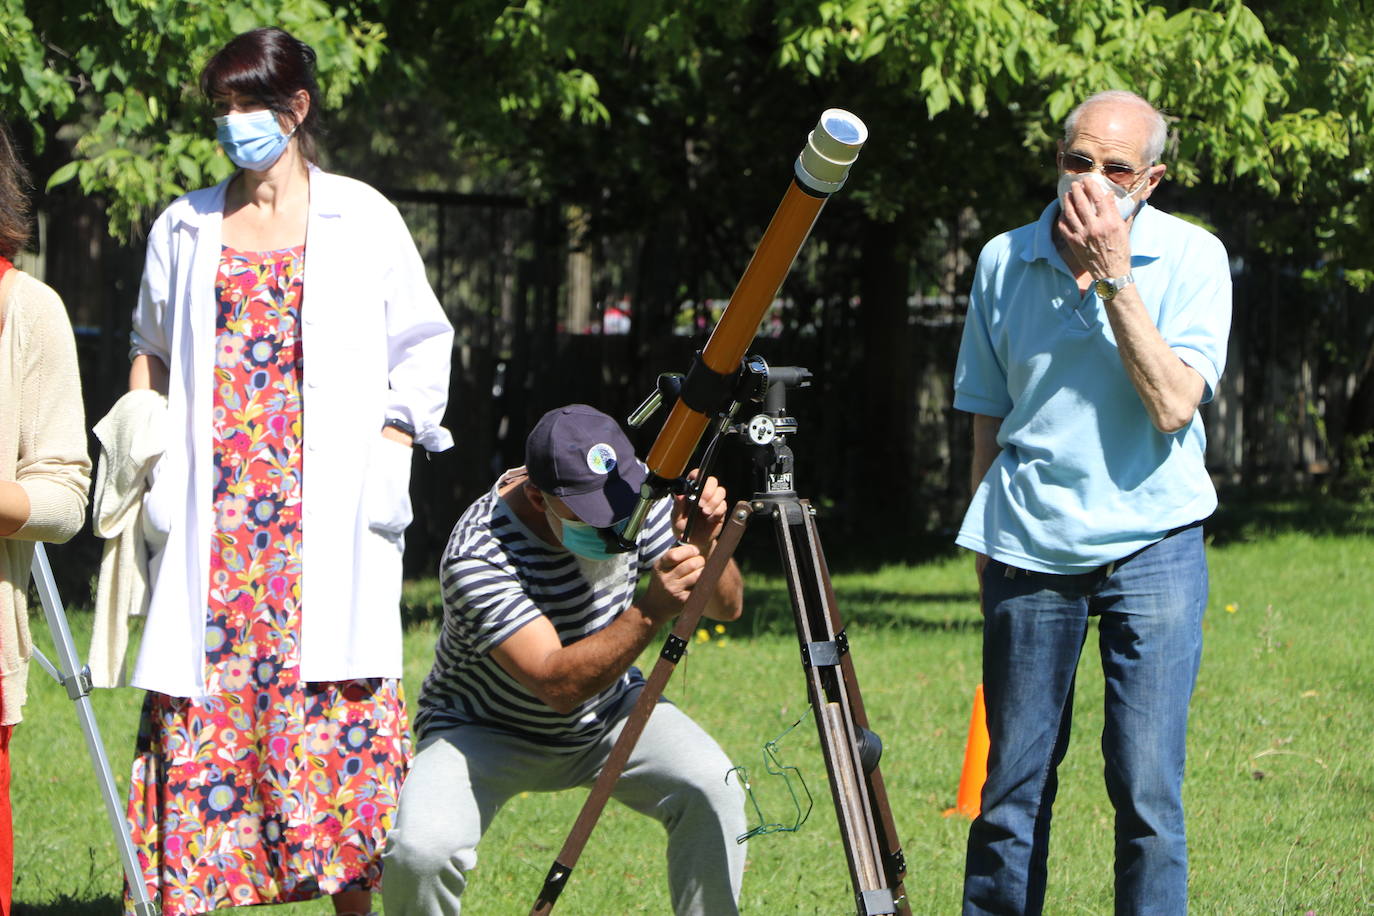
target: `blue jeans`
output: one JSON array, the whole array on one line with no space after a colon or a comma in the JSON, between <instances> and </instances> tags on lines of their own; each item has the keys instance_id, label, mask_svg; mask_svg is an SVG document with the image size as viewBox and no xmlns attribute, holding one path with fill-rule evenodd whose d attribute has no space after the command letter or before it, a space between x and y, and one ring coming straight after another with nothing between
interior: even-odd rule
<instances>
[{"instance_id":1,"label":"blue jeans","mask_svg":"<svg viewBox=\"0 0 1374 916\"><path fill-rule=\"evenodd\" d=\"M1180 531L1114 564L1080 575L1055 575L1017 570L992 560L983 573L984 638L983 675L990 743L987 778L982 793L981 814L970 827L965 874L963 914L1039 914L1043 907L1052 805L1057 791L1057 768L1065 753L1070 732L1075 676L1091 617L1099 617L1099 647L1105 680L1105 723L1101 739L1106 785L1115 810L1115 897L1117 914L1184 914L1187 910L1187 853L1181 792L1185 758L1187 714L1201 656L1201 622L1209 589L1201 525ZM1091 867L1078 859L1070 867Z\"/></svg>"}]
</instances>

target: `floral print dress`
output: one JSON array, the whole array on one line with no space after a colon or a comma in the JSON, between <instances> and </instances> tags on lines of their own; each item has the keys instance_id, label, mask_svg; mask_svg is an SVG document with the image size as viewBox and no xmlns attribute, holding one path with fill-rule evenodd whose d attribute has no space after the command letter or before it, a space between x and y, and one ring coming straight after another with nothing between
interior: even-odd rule
<instances>
[{"instance_id":1,"label":"floral print dress","mask_svg":"<svg viewBox=\"0 0 1374 916\"><path fill-rule=\"evenodd\" d=\"M127 811L151 898L160 902L164 916L201 913L223 907L289 902L377 886L380 854L411 753L400 683L393 678L305 684L299 680L301 607L302 347L298 336L305 246L266 252L223 250L216 282L218 313L213 416L214 522L205 644L207 698L184 699L151 692L145 697Z\"/></svg>"}]
</instances>

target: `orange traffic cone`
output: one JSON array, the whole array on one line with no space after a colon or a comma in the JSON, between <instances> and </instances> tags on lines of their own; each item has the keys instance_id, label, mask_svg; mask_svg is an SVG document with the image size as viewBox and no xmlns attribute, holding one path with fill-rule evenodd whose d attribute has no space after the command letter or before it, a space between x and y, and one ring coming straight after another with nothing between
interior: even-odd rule
<instances>
[{"instance_id":1,"label":"orange traffic cone","mask_svg":"<svg viewBox=\"0 0 1374 916\"><path fill-rule=\"evenodd\" d=\"M944 817L957 813L972 819L977 818L981 808L981 790L986 779L989 743L983 687L980 683L975 689L973 706L965 754L958 792L956 806L945 811Z\"/></svg>"}]
</instances>

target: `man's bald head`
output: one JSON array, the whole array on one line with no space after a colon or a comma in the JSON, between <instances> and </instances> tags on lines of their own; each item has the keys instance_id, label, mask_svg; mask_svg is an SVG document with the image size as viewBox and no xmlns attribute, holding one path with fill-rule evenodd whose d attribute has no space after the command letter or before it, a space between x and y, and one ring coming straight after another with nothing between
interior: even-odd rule
<instances>
[{"instance_id":1,"label":"man's bald head","mask_svg":"<svg viewBox=\"0 0 1374 916\"><path fill-rule=\"evenodd\" d=\"M1084 113L1091 110L1094 115L1107 113L1103 109L1110 108L1113 114L1140 118L1146 132L1145 142L1142 151L1145 165L1157 162L1162 155L1168 134L1167 124L1158 110L1143 98L1135 93L1123 90L1108 90L1095 94L1082 102L1072 110L1066 119L1064 127L1064 146L1071 147Z\"/></svg>"}]
</instances>

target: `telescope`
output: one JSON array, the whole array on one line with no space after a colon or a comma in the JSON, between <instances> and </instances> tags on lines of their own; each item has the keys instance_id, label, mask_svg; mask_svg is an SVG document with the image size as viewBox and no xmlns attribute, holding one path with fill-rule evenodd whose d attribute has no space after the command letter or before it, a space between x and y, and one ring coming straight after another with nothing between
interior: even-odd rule
<instances>
[{"instance_id":1,"label":"telescope","mask_svg":"<svg viewBox=\"0 0 1374 916\"><path fill-rule=\"evenodd\" d=\"M860 118L841 108L825 109L794 164L793 179L705 347L697 353L686 376L661 376L657 388L628 419L629 426L639 428L671 395L677 398L647 457L648 474L635 507L619 537L622 548L632 549L654 501L666 495L683 473L710 421L729 403L745 352L757 335L761 323L828 198L843 186L869 132Z\"/></svg>"},{"instance_id":2,"label":"telescope","mask_svg":"<svg viewBox=\"0 0 1374 916\"><path fill-rule=\"evenodd\" d=\"M856 916L912 916L904 885L906 864L879 769L881 743L868 724L850 655L850 643L838 611L810 505L794 489L792 452L786 441L798 428L786 410L786 390L810 385L811 372L799 366L771 367L759 356L743 357L827 198L840 189L868 134L863 122L847 111L829 108L823 114L794 165L794 178L705 347L696 356L687 374L661 374L655 391L630 415L629 425L639 427L670 397L674 405L646 460L649 472L617 542L621 550L633 549L651 506L677 483L708 425L717 417L718 431L702 462L703 478L717 444L730 432L746 436L756 448L757 493L732 508L684 605L533 905L530 916L548 916L560 895L676 665L682 656L751 516L773 520L795 620L811 708L814 712L853 888ZM761 402L762 411L732 430L732 420L744 402Z\"/></svg>"}]
</instances>

